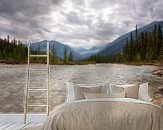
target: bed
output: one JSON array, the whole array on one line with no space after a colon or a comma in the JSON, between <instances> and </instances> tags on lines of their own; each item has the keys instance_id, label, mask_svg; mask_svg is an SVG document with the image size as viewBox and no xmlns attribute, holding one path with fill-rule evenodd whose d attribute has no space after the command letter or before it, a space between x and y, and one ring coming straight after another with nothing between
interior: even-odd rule
<instances>
[{"instance_id":1,"label":"bed","mask_svg":"<svg viewBox=\"0 0 163 130\"><path fill-rule=\"evenodd\" d=\"M148 101L147 97L147 93L148 89L147 84L144 84L142 89L140 84L137 90L134 85L133 90L131 85L127 87L118 86L114 89L112 89L113 93L109 86L109 91L106 85L102 86L100 91L99 86L92 89L88 88L75 87L69 86L68 90L69 92L68 98L66 103L56 107L52 111L41 129L44 130L163 130L163 110L153 105ZM122 91L125 91L125 98L123 95ZM135 97L135 92L138 92L137 97ZM76 90L74 88L80 88ZM116 91L119 94L115 94ZM145 92L143 93L139 91ZM108 93L112 93L111 95ZM83 97L86 96L86 98ZM73 87L73 91L72 90Z\"/></svg>"}]
</instances>

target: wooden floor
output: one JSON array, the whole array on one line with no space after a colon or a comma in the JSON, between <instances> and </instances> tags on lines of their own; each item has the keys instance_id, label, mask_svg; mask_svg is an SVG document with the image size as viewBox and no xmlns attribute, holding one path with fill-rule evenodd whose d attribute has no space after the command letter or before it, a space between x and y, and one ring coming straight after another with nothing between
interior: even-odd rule
<instances>
[{"instance_id":1,"label":"wooden floor","mask_svg":"<svg viewBox=\"0 0 163 130\"><path fill-rule=\"evenodd\" d=\"M1 122L3 123L0 123L0 130L19 130L23 128L34 127L38 126L42 126L44 124L42 123L35 123L37 122L33 123L32 122L30 123L25 124L23 123L16 123L18 122L14 123L12 122L8 123L10 122L5 123Z\"/></svg>"},{"instance_id":2,"label":"wooden floor","mask_svg":"<svg viewBox=\"0 0 163 130\"><path fill-rule=\"evenodd\" d=\"M42 126L44 122L47 117L46 114L41 114L43 113L37 114L28 114L27 117L27 122L25 125L23 121L24 121L24 114L20 114L14 113L16 114L0 114L0 130L19 130L23 128L34 127L38 126Z\"/></svg>"}]
</instances>

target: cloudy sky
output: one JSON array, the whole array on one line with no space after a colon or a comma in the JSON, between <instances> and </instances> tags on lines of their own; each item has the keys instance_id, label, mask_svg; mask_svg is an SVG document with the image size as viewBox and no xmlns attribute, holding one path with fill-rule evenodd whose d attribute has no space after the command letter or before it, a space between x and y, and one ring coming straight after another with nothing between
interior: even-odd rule
<instances>
[{"instance_id":1,"label":"cloudy sky","mask_svg":"<svg viewBox=\"0 0 163 130\"><path fill-rule=\"evenodd\" d=\"M137 23L139 28L154 21L158 21L163 20L163 0L0 0L0 37L3 37L7 35L14 37L23 41L31 40L32 42L44 40L44 39L51 40L56 40L74 47L83 47L88 48L94 46L100 46L112 41L119 36L134 29Z\"/></svg>"}]
</instances>

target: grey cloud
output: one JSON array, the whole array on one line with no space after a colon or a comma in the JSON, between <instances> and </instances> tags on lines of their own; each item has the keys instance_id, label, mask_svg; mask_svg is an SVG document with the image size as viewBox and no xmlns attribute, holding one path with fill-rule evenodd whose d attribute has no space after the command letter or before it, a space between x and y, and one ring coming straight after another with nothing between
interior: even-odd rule
<instances>
[{"instance_id":1,"label":"grey cloud","mask_svg":"<svg viewBox=\"0 0 163 130\"><path fill-rule=\"evenodd\" d=\"M54 3L53 4L57 5L62 3L64 0L50 0Z\"/></svg>"},{"instance_id":2,"label":"grey cloud","mask_svg":"<svg viewBox=\"0 0 163 130\"><path fill-rule=\"evenodd\" d=\"M68 13L62 12L62 13L66 18L67 22L70 24L75 24L80 25L84 24L82 20L82 19L77 12L72 11Z\"/></svg>"},{"instance_id":3,"label":"grey cloud","mask_svg":"<svg viewBox=\"0 0 163 130\"><path fill-rule=\"evenodd\" d=\"M6 30L0 30L3 31L9 31L7 32L18 37L19 38L28 38L29 36L34 34L37 33L37 35L44 35L44 31L46 33L51 33L51 31L47 28L48 26L45 27L42 23L44 23L48 20L44 18L44 15L49 15L47 14L51 11L51 7L59 5L63 0L40 0L1 0L0 5L0 16L1 18L5 18L6 20L10 21L11 25L10 27L12 31Z\"/></svg>"},{"instance_id":4,"label":"grey cloud","mask_svg":"<svg viewBox=\"0 0 163 130\"><path fill-rule=\"evenodd\" d=\"M77 5L81 6L85 4L85 0L72 0L72 4L73 2L76 6Z\"/></svg>"},{"instance_id":5,"label":"grey cloud","mask_svg":"<svg viewBox=\"0 0 163 130\"><path fill-rule=\"evenodd\" d=\"M62 12L62 13L66 19L65 20L64 22L68 24L76 26L76 25L79 26L85 26L83 25L87 26L90 26L92 23L92 19L93 21L94 17L90 15L89 16L85 16L84 12L86 12L85 10L83 13L72 11L68 13Z\"/></svg>"},{"instance_id":6,"label":"grey cloud","mask_svg":"<svg viewBox=\"0 0 163 130\"><path fill-rule=\"evenodd\" d=\"M121 35L135 28L135 24L138 24L139 27L149 23L156 20L163 20L163 0L113 0L63 0L1 0L0 4L0 34L7 33L12 35L23 40L29 40L27 39L38 40L46 39L46 38L59 40L64 43L68 43L73 46L81 46L85 47L107 43L112 41L116 37ZM8 21L6 25L4 21ZM1 20L2 18L3 22Z\"/></svg>"},{"instance_id":7,"label":"grey cloud","mask_svg":"<svg viewBox=\"0 0 163 130\"><path fill-rule=\"evenodd\" d=\"M133 23L132 22L131 20L124 20L123 23L126 27L127 26Z\"/></svg>"},{"instance_id":8,"label":"grey cloud","mask_svg":"<svg viewBox=\"0 0 163 130\"><path fill-rule=\"evenodd\" d=\"M163 12L162 14L163 10L163 7L162 9L163 5L163 0L162 1L156 2L154 1L152 5L151 4L151 9L153 10L150 11L151 17L158 19L160 19L161 18L162 20L163 16Z\"/></svg>"},{"instance_id":9,"label":"grey cloud","mask_svg":"<svg viewBox=\"0 0 163 130\"><path fill-rule=\"evenodd\" d=\"M0 11L1 13L5 13L7 15L12 15L18 13L16 12L21 12L27 15L27 16L31 14L40 14L45 13L48 9L49 8L45 8L47 4L44 0L38 0L40 1L34 0L2 0L0 3Z\"/></svg>"},{"instance_id":10,"label":"grey cloud","mask_svg":"<svg viewBox=\"0 0 163 130\"><path fill-rule=\"evenodd\" d=\"M89 6L95 9L105 8L108 7L109 4L113 6L113 5L117 3L116 1L118 0L115 0L113 3L113 0L90 0Z\"/></svg>"}]
</instances>

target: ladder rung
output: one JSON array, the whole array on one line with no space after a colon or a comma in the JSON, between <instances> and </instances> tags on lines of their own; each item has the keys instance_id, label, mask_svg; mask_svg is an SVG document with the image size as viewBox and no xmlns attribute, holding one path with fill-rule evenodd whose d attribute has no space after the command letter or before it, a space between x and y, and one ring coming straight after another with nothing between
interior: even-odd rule
<instances>
[{"instance_id":1,"label":"ladder rung","mask_svg":"<svg viewBox=\"0 0 163 130\"><path fill-rule=\"evenodd\" d=\"M35 104L31 104L26 106L30 107L46 107L47 105Z\"/></svg>"},{"instance_id":2,"label":"ladder rung","mask_svg":"<svg viewBox=\"0 0 163 130\"><path fill-rule=\"evenodd\" d=\"M47 57L47 55L30 55L30 57Z\"/></svg>"},{"instance_id":3,"label":"ladder rung","mask_svg":"<svg viewBox=\"0 0 163 130\"><path fill-rule=\"evenodd\" d=\"M30 87L29 89L28 87L28 91L30 89L46 89L48 88L40 87L42 88L36 87Z\"/></svg>"},{"instance_id":4,"label":"ladder rung","mask_svg":"<svg viewBox=\"0 0 163 130\"><path fill-rule=\"evenodd\" d=\"M27 90L31 91L47 91L47 89L42 89L31 88Z\"/></svg>"},{"instance_id":5,"label":"ladder rung","mask_svg":"<svg viewBox=\"0 0 163 130\"><path fill-rule=\"evenodd\" d=\"M48 69L29 69L29 71L48 71Z\"/></svg>"}]
</instances>

